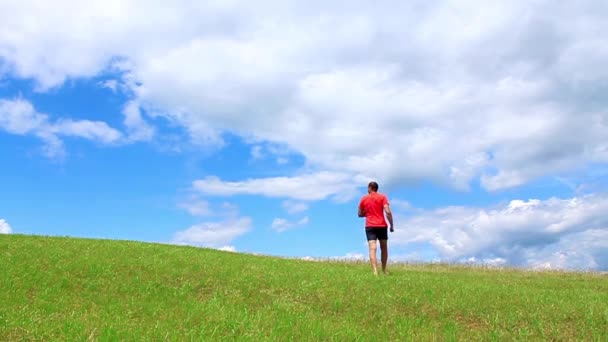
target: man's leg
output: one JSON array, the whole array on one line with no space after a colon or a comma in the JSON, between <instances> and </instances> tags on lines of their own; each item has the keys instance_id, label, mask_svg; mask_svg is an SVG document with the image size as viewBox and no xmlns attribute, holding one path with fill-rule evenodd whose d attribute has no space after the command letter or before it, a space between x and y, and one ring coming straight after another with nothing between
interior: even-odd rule
<instances>
[{"instance_id":1,"label":"man's leg","mask_svg":"<svg viewBox=\"0 0 608 342\"><path fill-rule=\"evenodd\" d=\"M387 241L389 240L380 240L381 256L382 269L383 273L387 274L386 268L387 264L388 256L388 245Z\"/></svg>"},{"instance_id":2,"label":"man's leg","mask_svg":"<svg viewBox=\"0 0 608 342\"><path fill-rule=\"evenodd\" d=\"M377 263L376 248L377 250L376 240L370 240L368 241L369 251L370 261L373 271L374 275L378 275L377 267Z\"/></svg>"}]
</instances>

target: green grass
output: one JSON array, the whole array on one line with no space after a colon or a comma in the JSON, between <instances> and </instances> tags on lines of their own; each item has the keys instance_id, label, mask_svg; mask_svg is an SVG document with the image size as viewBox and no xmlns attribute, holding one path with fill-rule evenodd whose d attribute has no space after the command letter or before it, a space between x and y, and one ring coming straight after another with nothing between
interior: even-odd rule
<instances>
[{"instance_id":1,"label":"green grass","mask_svg":"<svg viewBox=\"0 0 608 342\"><path fill-rule=\"evenodd\" d=\"M390 276L373 277L367 263L314 262L247 255L196 248L134 242L4 235L0 237L0 340L213 340L222 339L255 340L338 340L342 341L393 340L587 340L606 341L608 337L608 276L589 273L534 272L441 265L395 265Z\"/></svg>"}]
</instances>

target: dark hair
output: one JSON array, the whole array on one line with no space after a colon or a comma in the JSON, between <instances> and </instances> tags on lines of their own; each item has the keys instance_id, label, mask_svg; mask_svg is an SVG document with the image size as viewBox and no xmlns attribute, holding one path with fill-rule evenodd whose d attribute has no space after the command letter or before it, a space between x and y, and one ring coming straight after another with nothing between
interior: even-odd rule
<instances>
[{"instance_id":1,"label":"dark hair","mask_svg":"<svg viewBox=\"0 0 608 342\"><path fill-rule=\"evenodd\" d=\"M374 191L377 192L379 187L377 182L373 181L368 184L368 188L369 188Z\"/></svg>"}]
</instances>

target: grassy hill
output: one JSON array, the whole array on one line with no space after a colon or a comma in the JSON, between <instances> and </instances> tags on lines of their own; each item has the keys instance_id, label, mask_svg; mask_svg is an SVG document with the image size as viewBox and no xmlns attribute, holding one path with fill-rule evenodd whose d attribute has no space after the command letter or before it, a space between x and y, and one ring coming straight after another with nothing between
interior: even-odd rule
<instances>
[{"instance_id":1,"label":"grassy hill","mask_svg":"<svg viewBox=\"0 0 608 342\"><path fill-rule=\"evenodd\" d=\"M0 235L0 340L215 340L223 338L253 340L469 340L553 339L558 340L591 340L606 341L608 337L608 276L599 274L502 270L440 265L394 265L390 276L373 277L367 264L314 262L247 255L188 247L120 241Z\"/></svg>"}]
</instances>

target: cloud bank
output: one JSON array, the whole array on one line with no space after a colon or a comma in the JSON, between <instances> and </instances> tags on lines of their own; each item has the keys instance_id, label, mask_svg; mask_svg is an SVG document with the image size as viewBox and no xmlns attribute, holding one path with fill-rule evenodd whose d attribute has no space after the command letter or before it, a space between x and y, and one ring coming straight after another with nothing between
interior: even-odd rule
<instances>
[{"instance_id":1,"label":"cloud bank","mask_svg":"<svg viewBox=\"0 0 608 342\"><path fill-rule=\"evenodd\" d=\"M243 217L224 221L200 223L192 226L185 230L176 232L172 240L173 244L190 245L202 247L207 247L225 250L230 250L234 251L234 247L229 245L234 239L250 231L253 223L249 217Z\"/></svg>"},{"instance_id":2,"label":"cloud bank","mask_svg":"<svg viewBox=\"0 0 608 342\"><path fill-rule=\"evenodd\" d=\"M224 181L217 177L211 176L193 182L193 189L205 195L227 196L240 195L260 195L275 198L286 198L303 201L313 201L329 198L339 201L351 199L356 194L354 189L360 184L355 183L357 180L362 181L362 178L354 179L347 174L331 172L318 172L298 176L288 177L275 177L251 179L243 181ZM293 211L293 206L288 209Z\"/></svg>"},{"instance_id":3,"label":"cloud bank","mask_svg":"<svg viewBox=\"0 0 608 342\"><path fill-rule=\"evenodd\" d=\"M0 219L0 234L11 234L12 232L11 226L3 219Z\"/></svg>"},{"instance_id":4,"label":"cloud bank","mask_svg":"<svg viewBox=\"0 0 608 342\"><path fill-rule=\"evenodd\" d=\"M301 219L297 221L293 222L283 218L275 218L272 223L271 225L272 229L279 233L305 225L309 223L309 219L307 215Z\"/></svg>"},{"instance_id":5,"label":"cloud bank","mask_svg":"<svg viewBox=\"0 0 608 342\"><path fill-rule=\"evenodd\" d=\"M546 200L514 200L506 205L492 208L447 207L429 211L415 211L406 217L397 214L396 221L396 231L391 238L391 244L405 246L414 243L428 243L433 246L442 260L462 262L471 261L487 263L546 268L568 268L604 270L608 269L608 218L605 213L608 212L608 195L587 195L568 199L553 198Z\"/></svg>"},{"instance_id":6,"label":"cloud bank","mask_svg":"<svg viewBox=\"0 0 608 342\"><path fill-rule=\"evenodd\" d=\"M320 1L206 2L175 1L169 6L136 0L95 2L54 1L51 5L27 0L0 4L0 70L5 76L34 80L40 92L59 86L68 79L89 78L111 70L123 75L113 89L127 89L133 98L122 114L131 139L148 139L154 134L144 117L163 118L184 129L193 143L221 148L225 131L253 141L283 144L305 156L308 165L315 170L382 179L388 184L429 181L465 190L475 181L490 191L519 186L537 178L608 161L608 120L606 90L608 51L608 7L603 1L585 0L573 4L542 1L446 1L438 3L423 1L385 1L378 5L355 0L342 7ZM85 128L62 127L60 131L84 130L97 139L113 139L107 127L88 123ZM65 12L80 12L82 20L63 20ZM47 138L47 145L58 144L55 132Z\"/></svg>"},{"instance_id":7,"label":"cloud bank","mask_svg":"<svg viewBox=\"0 0 608 342\"><path fill-rule=\"evenodd\" d=\"M116 143L122 138L122 134L118 131L110 127L104 122L98 121L82 120L60 119L52 122L47 114L37 112L29 101L21 99L6 100L0 99L0 129L12 134L21 135L31 135L41 139L44 143L44 152L47 157L54 158L60 158L65 155L65 151L63 142L60 137L76 137L104 144L111 144Z\"/></svg>"}]
</instances>

